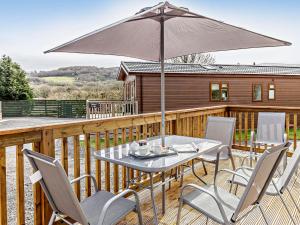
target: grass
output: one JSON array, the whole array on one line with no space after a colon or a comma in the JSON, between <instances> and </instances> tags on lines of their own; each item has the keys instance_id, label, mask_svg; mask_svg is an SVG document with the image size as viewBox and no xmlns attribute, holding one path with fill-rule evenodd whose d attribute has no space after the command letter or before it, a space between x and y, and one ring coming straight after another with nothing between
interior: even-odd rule
<instances>
[{"instance_id":1,"label":"grass","mask_svg":"<svg viewBox=\"0 0 300 225\"><path fill-rule=\"evenodd\" d=\"M96 148L95 137L93 136L91 136L90 144L91 148ZM292 129L290 129L289 134L289 140L293 140L294 138L294 130ZM100 140L100 143L101 149L105 148L105 141L102 137ZM112 139L111 137L109 140L109 146L115 146L113 137ZM241 140L244 141L245 139L245 133L243 130L241 133ZM297 140L300 140L300 128L298 129L297 130ZM236 134L236 141L238 144L239 138L239 132L237 129ZM249 130L247 134L247 138L249 142L251 135L251 131ZM80 140L80 144L83 149L84 147L84 140ZM118 138L118 145L122 144L122 139L120 138ZM129 138L127 136L125 143L127 143L129 142Z\"/></svg>"},{"instance_id":2,"label":"grass","mask_svg":"<svg viewBox=\"0 0 300 225\"><path fill-rule=\"evenodd\" d=\"M58 76L54 76L52 77L42 77L44 78L41 78L47 82L56 84L54 83L63 83L70 84L74 83L75 80L74 77L70 77Z\"/></svg>"},{"instance_id":3,"label":"grass","mask_svg":"<svg viewBox=\"0 0 300 225\"><path fill-rule=\"evenodd\" d=\"M294 129L290 129L289 131L289 135L288 139L291 140L295 139L294 138ZM300 128L298 128L296 132L297 141L298 140L300 140ZM245 133L243 130L241 133L241 139L242 141L245 140ZM251 131L249 130L247 134L247 139L249 142L251 135ZM240 140L238 139L239 137L239 132L237 129L236 134L236 141Z\"/></svg>"},{"instance_id":4,"label":"grass","mask_svg":"<svg viewBox=\"0 0 300 225\"><path fill-rule=\"evenodd\" d=\"M91 148L96 148L96 144L95 137L93 136L91 136L90 143ZM102 138L101 137L100 142L101 149L105 148L105 140ZM109 146L115 146L114 141L113 137L112 139L111 137L109 140ZM83 149L84 145L84 140L80 140L80 145ZM118 145L122 144L122 139L120 138L118 138L118 142L117 145ZM129 142L129 138L126 138L125 144Z\"/></svg>"}]
</instances>

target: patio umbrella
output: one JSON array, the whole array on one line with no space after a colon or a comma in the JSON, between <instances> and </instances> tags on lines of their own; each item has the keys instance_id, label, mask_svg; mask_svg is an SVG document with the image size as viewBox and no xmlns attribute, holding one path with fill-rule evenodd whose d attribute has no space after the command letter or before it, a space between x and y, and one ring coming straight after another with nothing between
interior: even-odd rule
<instances>
[{"instance_id":1,"label":"patio umbrella","mask_svg":"<svg viewBox=\"0 0 300 225\"><path fill-rule=\"evenodd\" d=\"M191 12L187 8L177 7L167 2L162 2L155 6L142 9L133 16L87 34L45 52L62 52L113 55L124 56L160 62L161 66L161 129L162 145L165 145L165 85L164 60L188 54L252 48L269 47L290 45L291 43L263 35L238 27L210 18Z\"/></svg>"}]
</instances>

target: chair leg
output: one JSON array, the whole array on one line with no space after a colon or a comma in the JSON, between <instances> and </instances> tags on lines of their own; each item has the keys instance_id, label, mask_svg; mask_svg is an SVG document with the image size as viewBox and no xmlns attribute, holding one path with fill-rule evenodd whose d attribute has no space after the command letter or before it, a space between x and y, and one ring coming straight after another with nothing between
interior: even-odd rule
<instances>
[{"instance_id":1,"label":"chair leg","mask_svg":"<svg viewBox=\"0 0 300 225\"><path fill-rule=\"evenodd\" d=\"M138 206L136 208L138 217L139 225L143 225L142 213L141 212L140 205L136 205Z\"/></svg>"},{"instance_id":2,"label":"chair leg","mask_svg":"<svg viewBox=\"0 0 300 225\"><path fill-rule=\"evenodd\" d=\"M237 195L239 185L237 183L236 186L235 193L233 194Z\"/></svg>"},{"instance_id":3,"label":"chair leg","mask_svg":"<svg viewBox=\"0 0 300 225\"><path fill-rule=\"evenodd\" d=\"M230 158L233 170L234 172L236 169L236 168L234 160L232 155L231 153Z\"/></svg>"},{"instance_id":4,"label":"chair leg","mask_svg":"<svg viewBox=\"0 0 300 225\"><path fill-rule=\"evenodd\" d=\"M200 177L196 174L195 167L195 163L193 159L192 161L192 171L195 177L203 183L203 184L207 185L207 183Z\"/></svg>"},{"instance_id":5,"label":"chair leg","mask_svg":"<svg viewBox=\"0 0 300 225\"><path fill-rule=\"evenodd\" d=\"M208 174L205 164L203 160L201 160L204 171L205 175L209 175Z\"/></svg>"},{"instance_id":6,"label":"chair leg","mask_svg":"<svg viewBox=\"0 0 300 225\"><path fill-rule=\"evenodd\" d=\"M283 199L281 194L279 192L279 196L281 201L285 208L288 213L288 214L292 221L294 225L296 225L296 223L289 210L285 202L284 203L284 199Z\"/></svg>"},{"instance_id":7,"label":"chair leg","mask_svg":"<svg viewBox=\"0 0 300 225\"><path fill-rule=\"evenodd\" d=\"M183 205L183 202L182 197L180 197L179 202L179 206L178 210L177 219L176 225L180 225L181 213Z\"/></svg>"},{"instance_id":8,"label":"chair leg","mask_svg":"<svg viewBox=\"0 0 300 225\"><path fill-rule=\"evenodd\" d=\"M209 219L210 218L206 217L206 223L204 224L208 225Z\"/></svg>"},{"instance_id":9,"label":"chair leg","mask_svg":"<svg viewBox=\"0 0 300 225\"><path fill-rule=\"evenodd\" d=\"M230 184L229 193L233 192L232 191L233 186L233 182L234 176L233 178L230 182L229 180Z\"/></svg>"},{"instance_id":10,"label":"chair leg","mask_svg":"<svg viewBox=\"0 0 300 225\"><path fill-rule=\"evenodd\" d=\"M214 185L216 182L216 180L219 168L219 161L218 159L215 163L215 167L214 178Z\"/></svg>"},{"instance_id":11,"label":"chair leg","mask_svg":"<svg viewBox=\"0 0 300 225\"><path fill-rule=\"evenodd\" d=\"M49 221L48 225L52 225L54 222L56 218L56 214L57 213L53 212Z\"/></svg>"},{"instance_id":12,"label":"chair leg","mask_svg":"<svg viewBox=\"0 0 300 225\"><path fill-rule=\"evenodd\" d=\"M270 223L269 223L267 218L263 210L259 204L258 207L262 215L264 220L267 225L270 225Z\"/></svg>"}]
</instances>

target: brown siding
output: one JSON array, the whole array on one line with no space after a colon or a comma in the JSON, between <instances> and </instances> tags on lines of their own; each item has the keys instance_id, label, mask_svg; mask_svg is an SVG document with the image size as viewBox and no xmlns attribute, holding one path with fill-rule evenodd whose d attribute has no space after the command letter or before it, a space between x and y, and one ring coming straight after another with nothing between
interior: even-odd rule
<instances>
[{"instance_id":1,"label":"brown siding","mask_svg":"<svg viewBox=\"0 0 300 225\"><path fill-rule=\"evenodd\" d=\"M166 109L171 110L213 105L224 104L266 105L285 106L300 106L300 78L296 77L270 76L260 77L254 76L234 75L234 77L218 75L198 75L176 74L166 74ZM135 74L137 81L137 99L139 103L140 112L153 112L160 111L160 74ZM220 82L220 81L229 83L229 100L226 102L209 102L209 86L212 81ZM252 102L252 85L255 83L263 83L263 102ZM269 83L274 83L276 90L275 100L268 100L268 87Z\"/></svg>"}]
</instances>

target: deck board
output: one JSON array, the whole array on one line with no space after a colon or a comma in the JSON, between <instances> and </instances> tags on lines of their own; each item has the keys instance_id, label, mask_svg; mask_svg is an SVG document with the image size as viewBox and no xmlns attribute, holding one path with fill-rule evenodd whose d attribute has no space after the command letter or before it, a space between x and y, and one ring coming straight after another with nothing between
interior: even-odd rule
<instances>
[{"instance_id":1,"label":"deck board","mask_svg":"<svg viewBox=\"0 0 300 225\"><path fill-rule=\"evenodd\" d=\"M171 189L167 189L167 207L166 214L162 216L160 188L157 188L155 192L156 196L156 205L158 209L159 225L175 225L178 208L179 186L179 182L173 182ZM278 197L273 197L265 196L262 201L262 205L272 225L286 225L293 224ZM202 225L206 224L206 218L200 213L187 206L184 206L181 216L181 225ZM149 191L146 190L139 193L142 207L142 212L145 225L152 225L153 217ZM258 209L253 211L237 224L242 225L261 225L265 224ZM297 224L300 224L300 216L293 204L287 193L285 193L284 196L285 201L293 215ZM300 184L293 179L289 186L295 199L300 206ZM117 225L136 225L137 223L136 215L132 212L121 222ZM184 183L195 183L199 185L203 185L191 174L187 174L184 179ZM223 175L218 179L218 184L223 187L229 189L229 186L226 182L228 175ZM213 166L207 166L209 175L203 177L207 182L212 183ZM229 162L221 162L221 168L232 168ZM204 171L200 165L197 171L200 175L204 175ZM238 190L237 195L241 196L243 189L241 186ZM208 225L218 224L210 220L209 220ZM237 167L240 161L241 160L235 159Z\"/></svg>"}]
</instances>

